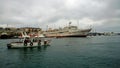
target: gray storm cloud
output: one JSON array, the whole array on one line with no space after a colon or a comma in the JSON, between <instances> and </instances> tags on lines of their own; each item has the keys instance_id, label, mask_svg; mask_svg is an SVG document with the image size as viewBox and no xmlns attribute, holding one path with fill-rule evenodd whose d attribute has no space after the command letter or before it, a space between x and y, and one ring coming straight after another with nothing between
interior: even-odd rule
<instances>
[{"instance_id":1,"label":"gray storm cloud","mask_svg":"<svg viewBox=\"0 0 120 68\"><path fill-rule=\"evenodd\" d=\"M80 24L80 28L82 25L83 27L86 26L90 25L94 26L95 29L99 31L118 31L119 33L120 26L119 21L120 23L120 4L119 6L120 0L43 0L45 1L41 0L0 0L0 25L6 24L11 25L13 25L17 27L27 26L35 26L39 27L44 28L48 25L51 25L52 28L54 24L55 26L56 24L56 28L60 26L60 25L63 26L67 24L69 20L70 21L74 22L71 24L76 24L76 20L77 22L79 19Z\"/></svg>"}]
</instances>

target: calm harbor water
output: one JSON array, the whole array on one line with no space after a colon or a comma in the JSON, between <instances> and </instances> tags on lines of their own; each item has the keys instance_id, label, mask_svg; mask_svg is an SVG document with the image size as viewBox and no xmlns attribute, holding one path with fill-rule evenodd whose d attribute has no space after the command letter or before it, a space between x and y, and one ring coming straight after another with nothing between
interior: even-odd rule
<instances>
[{"instance_id":1,"label":"calm harbor water","mask_svg":"<svg viewBox=\"0 0 120 68\"><path fill-rule=\"evenodd\" d=\"M55 39L57 38L52 38L52 41L51 46L43 47L39 48L27 49L7 49L6 44L13 40L10 39L4 40L1 39L0 42L0 68L120 68L120 36L96 36L96 37L78 38L63 38Z\"/></svg>"}]
</instances>

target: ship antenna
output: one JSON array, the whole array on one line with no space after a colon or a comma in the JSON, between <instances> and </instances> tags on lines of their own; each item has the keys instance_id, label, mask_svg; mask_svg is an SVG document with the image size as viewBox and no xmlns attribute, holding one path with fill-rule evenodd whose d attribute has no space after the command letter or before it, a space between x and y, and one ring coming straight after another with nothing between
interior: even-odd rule
<instances>
[{"instance_id":1,"label":"ship antenna","mask_svg":"<svg viewBox=\"0 0 120 68\"><path fill-rule=\"evenodd\" d=\"M69 28L72 22L70 20L69 24Z\"/></svg>"},{"instance_id":2,"label":"ship antenna","mask_svg":"<svg viewBox=\"0 0 120 68\"><path fill-rule=\"evenodd\" d=\"M77 20L77 26L79 29L79 20Z\"/></svg>"},{"instance_id":3,"label":"ship antenna","mask_svg":"<svg viewBox=\"0 0 120 68\"><path fill-rule=\"evenodd\" d=\"M71 21L69 23L69 27L68 27L70 30Z\"/></svg>"},{"instance_id":4,"label":"ship antenna","mask_svg":"<svg viewBox=\"0 0 120 68\"><path fill-rule=\"evenodd\" d=\"M46 27L46 31L47 31L49 27L48 28L48 24Z\"/></svg>"}]
</instances>

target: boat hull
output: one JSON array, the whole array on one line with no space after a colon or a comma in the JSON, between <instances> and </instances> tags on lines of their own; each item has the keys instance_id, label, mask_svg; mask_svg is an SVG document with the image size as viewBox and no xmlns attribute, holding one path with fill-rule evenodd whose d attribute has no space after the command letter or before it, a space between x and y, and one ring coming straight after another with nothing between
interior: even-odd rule
<instances>
[{"instance_id":1,"label":"boat hull","mask_svg":"<svg viewBox=\"0 0 120 68\"><path fill-rule=\"evenodd\" d=\"M18 43L14 42L16 43L11 43L7 44L7 48L10 49L14 49L27 48L31 48L43 46L49 46L51 44L47 43L46 44L43 42L40 44L36 43L38 42L34 43L33 44L32 46L29 42L27 45L24 45L24 43Z\"/></svg>"}]
</instances>

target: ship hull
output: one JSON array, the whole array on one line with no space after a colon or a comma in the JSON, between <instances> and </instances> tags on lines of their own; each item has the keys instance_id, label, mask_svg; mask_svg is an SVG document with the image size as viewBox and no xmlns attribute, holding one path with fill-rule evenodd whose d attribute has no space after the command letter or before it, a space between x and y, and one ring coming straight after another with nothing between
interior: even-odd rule
<instances>
[{"instance_id":1,"label":"ship hull","mask_svg":"<svg viewBox=\"0 0 120 68\"><path fill-rule=\"evenodd\" d=\"M56 38L60 38L67 37L87 37L87 35L69 35L67 36L56 36Z\"/></svg>"},{"instance_id":2,"label":"ship hull","mask_svg":"<svg viewBox=\"0 0 120 68\"><path fill-rule=\"evenodd\" d=\"M67 37L87 37L87 35L67 35L69 36L64 36Z\"/></svg>"},{"instance_id":3,"label":"ship hull","mask_svg":"<svg viewBox=\"0 0 120 68\"><path fill-rule=\"evenodd\" d=\"M41 42L41 44L38 44L38 42L33 42L32 46L30 43L27 43L25 46L23 42L12 42L8 44L7 43L7 48L10 49L15 49L28 48L32 48L37 47L44 46L48 45L46 46L50 45L50 42L47 41L45 44L45 42Z\"/></svg>"},{"instance_id":4,"label":"ship hull","mask_svg":"<svg viewBox=\"0 0 120 68\"><path fill-rule=\"evenodd\" d=\"M66 36L46 36L46 38L50 38L54 37L57 38L68 37L87 37L87 35L68 35Z\"/></svg>"},{"instance_id":5,"label":"ship hull","mask_svg":"<svg viewBox=\"0 0 120 68\"><path fill-rule=\"evenodd\" d=\"M64 34L65 33L61 34L47 34L46 37L49 38L55 37L56 38L69 37L87 37L87 33L81 34L82 33L72 34L66 34L68 33Z\"/></svg>"}]
</instances>

